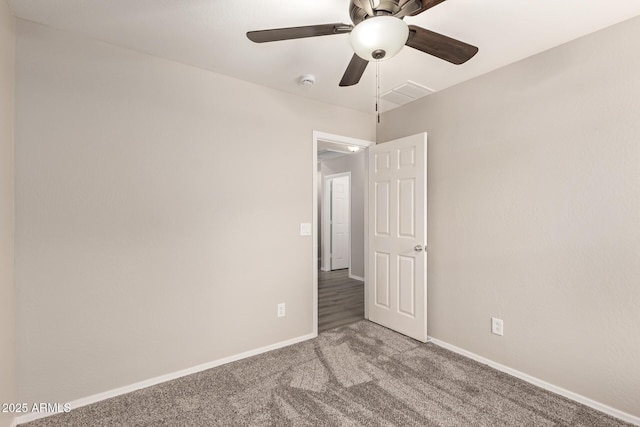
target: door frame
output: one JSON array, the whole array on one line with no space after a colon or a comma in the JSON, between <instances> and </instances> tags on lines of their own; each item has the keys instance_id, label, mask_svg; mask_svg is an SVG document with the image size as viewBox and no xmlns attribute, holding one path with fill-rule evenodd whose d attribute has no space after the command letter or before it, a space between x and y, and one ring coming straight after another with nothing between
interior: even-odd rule
<instances>
[{"instance_id":1,"label":"door frame","mask_svg":"<svg viewBox=\"0 0 640 427\"><path fill-rule=\"evenodd\" d=\"M317 131L314 130L312 136L312 245L312 294L313 292L312 322L313 336L318 336L318 237L318 180L317 157L318 141L324 141L349 146L358 146L364 149L376 144L374 141L370 141ZM364 283L365 301L367 301L367 279L366 274L368 267L368 240L367 233L365 233L365 260ZM367 180L365 180L365 206L368 206L368 193ZM364 223L366 231L368 228L368 215L365 215ZM365 157L365 176L368 176L368 163ZM368 318L368 311L366 303L365 306L365 318Z\"/></svg>"},{"instance_id":2,"label":"door frame","mask_svg":"<svg viewBox=\"0 0 640 427\"><path fill-rule=\"evenodd\" d=\"M351 253L352 239L351 226L352 222L351 201L351 171L340 173L325 176L323 179L322 194L323 192L322 209L322 234L320 243L320 247L324 249L321 254L321 269L324 271L331 271L331 250L332 246L331 229L329 222L331 215L331 193L326 191L328 183L332 179L348 176L349 178L349 245L348 250L349 258L348 273L350 278L352 276L351 265Z\"/></svg>"}]
</instances>

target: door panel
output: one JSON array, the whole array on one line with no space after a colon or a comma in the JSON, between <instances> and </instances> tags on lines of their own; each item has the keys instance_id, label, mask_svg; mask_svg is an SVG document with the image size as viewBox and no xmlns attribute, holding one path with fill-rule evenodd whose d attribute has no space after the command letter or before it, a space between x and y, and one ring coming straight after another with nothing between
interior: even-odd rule
<instances>
[{"instance_id":1,"label":"door panel","mask_svg":"<svg viewBox=\"0 0 640 427\"><path fill-rule=\"evenodd\" d=\"M350 240L350 179L348 175L331 179L331 270L349 268Z\"/></svg>"},{"instance_id":2,"label":"door panel","mask_svg":"<svg viewBox=\"0 0 640 427\"><path fill-rule=\"evenodd\" d=\"M381 153L375 155L375 172L377 173L382 171L387 170L390 168L390 158L389 153Z\"/></svg>"},{"instance_id":3,"label":"door panel","mask_svg":"<svg viewBox=\"0 0 640 427\"><path fill-rule=\"evenodd\" d=\"M368 232L369 244L368 256L370 260L368 275L373 292L368 292L369 298L367 302L370 320L424 342L427 338L427 254L423 248L427 244L426 149L426 134L421 134L369 147L369 220L370 228Z\"/></svg>"},{"instance_id":4,"label":"door panel","mask_svg":"<svg viewBox=\"0 0 640 427\"><path fill-rule=\"evenodd\" d=\"M411 178L409 179L403 179L398 181L398 196L399 200L398 205L399 213L398 217L399 225L399 237L415 238L415 208L414 204L415 200L414 196L415 192L415 179Z\"/></svg>"},{"instance_id":5,"label":"door panel","mask_svg":"<svg viewBox=\"0 0 640 427\"><path fill-rule=\"evenodd\" d=\"M389 299L390 291L389 287L390 283L390 254L384 253L376 252L375 257L374 266L376 274L373 276L375 289L375 304L388 309L390 304Z\"/></svg>"},{"instance_id":6,"label":"door panel","mask_svg":"<svg viewBox=\"0 0 640 427\"><path fill-rule=\"evenodd\" d=\"M399 295L398 312L407 315L411 317L415 317L415 263L415 257L398 256L399 271L398 280L398 293Z\"/></svg>"},{"instance_id":7,"label":"door panel","mask_svg":"<svg viewBox=\"0 0 640 427\"><path fill-rule=\"evenodd\" d=\"M385 236L389 236L390 232L389 221L389 203L390 183L386 181L375 183L375 212L375 231L376 235Z\"/></svg>"}]
</instances>

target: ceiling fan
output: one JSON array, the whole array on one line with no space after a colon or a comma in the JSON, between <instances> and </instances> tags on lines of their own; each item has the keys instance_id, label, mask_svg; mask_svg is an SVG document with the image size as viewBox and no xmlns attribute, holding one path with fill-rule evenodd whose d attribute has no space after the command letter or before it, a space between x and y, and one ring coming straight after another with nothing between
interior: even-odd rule
<instances>
[{"instance_id":1,"label":"ceiling fan","mask_svg":"<svg viewBox=\"0 0 640 427\"><path fill-rule=\"evenodd\" d=\"M446 0L350 0L350 16L354 25L339 23L283 28L252 31L247 32L247 36L251 41L259 43L319 36L350 33L350 41L355 52L340 82L339 86L351 86L357 84L364 72L369 61L387 59L398 53L404 45L408 46L457 65L466 62L478 52L478 48L463 42L414 25L408 25L402 20L406 16L415 16Z\"/></svg>"}]
</instances>

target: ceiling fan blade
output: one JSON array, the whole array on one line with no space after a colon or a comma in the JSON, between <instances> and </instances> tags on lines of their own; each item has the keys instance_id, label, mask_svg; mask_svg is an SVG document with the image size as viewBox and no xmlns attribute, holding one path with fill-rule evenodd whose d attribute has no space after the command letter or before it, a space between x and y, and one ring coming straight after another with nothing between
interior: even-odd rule
<instances>
[{"instance_id":1,"label":"ceiling fan blade","mask_svg":"<svg viewBox=\"0 0 640 427\"><path fill-rule=\"evenodd\" d=\"M463 42L438 33L433 32L417 26L409 25L409 36L406 45L454 64L459 65L469 60L478 52L478 48Z\"/></svg>"},{"instance_id":2,"label":"ceiling fan blade","mask_svg":"<svg viewBox=\"0 0 640 427\"><path fill-rule=\"evenodd\" d=\"M422 8L422 0L405 0L399 2L400 9L393 16L401 19L406 16L414 14Z\"/></svg>"},{"instance_id":3,"label":"ceiling fan blade","mask_svg":"<svg viewBox=\"0 0 640 427\"><path fill-rule=\"evenodd\" d=\"M421 3L421 6L416 10L409 14L410 16L414 16L419 14L445 1L446 0L418 0L418 3Z\"/></svg>"},{"instance_id":4,"label":"ceiling fan blade","mask_svg":"<svg viewBox=\"0 0 640 427\"><path fill-rule=\"evenodd\" d=\"M352 25L340 23L334 23L332 24L327 24L307 26L285 28L251 31L246 33L247 37L253 42L260 43L303 38L328 35L348 33L353 29Z\"/></svg>"},{"instance_id":5,"label":"ceiling fan blade","mask_svg":"<svg viewBox=\"0 0 640 427\"><path fill-rule=\"evenodd\" d=\"M360 80L368 64L368 61L361 58L358 55L354 54L339 84L342 87L347 86L351 86L357 84Z\"/></svg>"}]
</instances>

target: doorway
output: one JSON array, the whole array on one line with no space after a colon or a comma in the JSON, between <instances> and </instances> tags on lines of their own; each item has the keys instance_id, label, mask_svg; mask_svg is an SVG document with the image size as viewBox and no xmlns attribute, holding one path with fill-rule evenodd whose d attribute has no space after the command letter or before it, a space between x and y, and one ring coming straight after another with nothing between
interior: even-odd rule
<instances>
[{"instance_id":1,"label":"doorway","mask_svg":"<svg viewBox=\"0 0 640 427\"><path fill-rule=\"evenodd\" d=\"M332 324L325 319L327 312L332 317L331 321L343 317L348 319L352 317L347 310L341 310L341 302L347 303L347 299L355 301L359 298L364 300L366 289L365 283L366 262L364 254L366 250L366 230L368 218L364 213L364 208L367 204L365 152L366 148L375 144L374 142L314 131L312 148L314 169L313 174L313 223L314 227L313 238L313 331L316 336L318 332L319 300L319 275L321 277L323 304L323 325ZM349 269L331 271L330 258L325 256L326 249L323 240L330 241L322 237L329 231L322 223L324 203L323 185L325 175L341 175L344 171L326 169L324 175L319 166L318 160L328 157L335 158L350 151L359 152L362 162L362 178L358 178L362 187L359 194L361 207L351 206L356 203L349 203L349 213L351 217L349 232L349 239L359 244L362 249L361 261L356 261L350 245L347 254ZM351 189L356 188L356 175L351 174L349 181ZM354 227L356 219L364 232L357 234ZM359 314L360 318L367 318L366 310L362 302L363 313ZM356 288L360 288L360 296L356 296ZM360 210L355 219L353 213ZM352 200L354 193L354 189L350 194Z\"/></svg>"},{"instance_id":2,"label":"doorway","mask_svg":"<svg viewBox=\"0 0 640 427\"><path fill-rule=\"evenodd\" d=\"M351 222L351 171L323 176L322 197L320 237L321 257L321 270L326 271L349 269L349 276L351 276L351 249L352 245Z\"/></svg>"}]
</instances>

